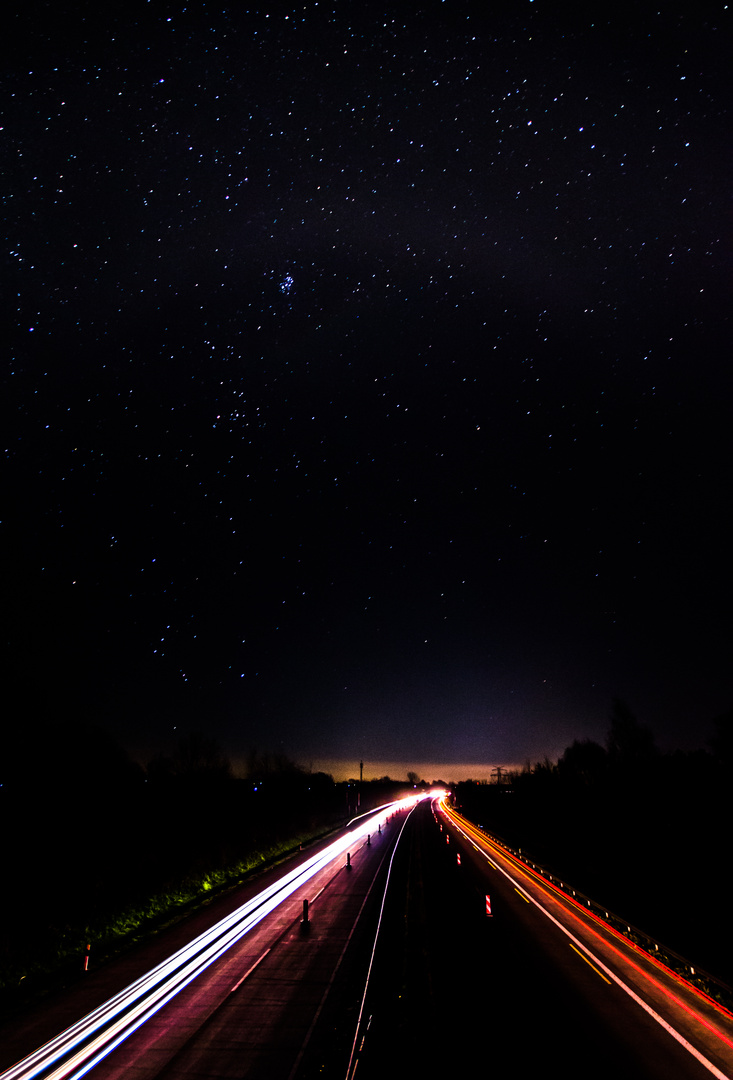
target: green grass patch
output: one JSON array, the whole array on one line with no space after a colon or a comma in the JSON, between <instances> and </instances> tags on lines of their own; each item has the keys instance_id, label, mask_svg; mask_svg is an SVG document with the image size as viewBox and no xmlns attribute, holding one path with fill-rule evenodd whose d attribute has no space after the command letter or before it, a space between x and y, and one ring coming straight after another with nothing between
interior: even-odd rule
<instances>
[{"instance_id":1,"label":"green grass patch","mask_svg":"<svg viewBox=\"0 0 733 1080\"><path fill-rule=\"evenodd\" d=\"M251 875L287 858L299 849L328 835L334 829L322 829L296 835L253 851L235 863L223 868L213 868L197 873L188 873L178 881L155 891L137 903L102 913L93 920L77 925L72 922L60 929L46 927L35 941L30 941L22 957L6 957L0 969L0 1009L5 1017L54 991L84 977L83 965L87 944L91 944L90 965L95 968L173 923L189 915L225 892L240 885Z\"/></svg>"}]
</instances>

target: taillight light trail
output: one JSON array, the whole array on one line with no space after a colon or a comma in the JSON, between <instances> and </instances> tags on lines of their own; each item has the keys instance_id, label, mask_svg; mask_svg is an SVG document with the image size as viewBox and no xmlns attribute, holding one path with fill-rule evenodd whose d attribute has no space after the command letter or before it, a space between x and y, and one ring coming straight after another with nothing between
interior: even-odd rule
<instances>
[{"instance_id":1,"label":"taillight light trail","mask_svg":"<svg viewBox=\"0 0 733 1080\"><path fill-rule=\"evenodd\" d=\"M728 1080L727 1075L708 1059L610 968L582 941L577 937L505 869L488 856L487 852L478 846L470 835L473 831L482 844L493 847L487 837L467 821L460 822L444 803L442 808L450 818L454 826L476 850L481 852L491 865L512 883L524 898L539 910L585 954L584 959L590 957L596 966L662 1027L718 1080ZM500 856L522 876L549 895L551 890L567 904L566 914L584 934L593 937L600 946L612 953L620 963L633 969L637 977L665 996L675 1007L680 1009L710 1034L728 1047L733 1048L733 1041L723 1032L713 1025L619 949L601 936L589 923L602 923L592 912L587 911L555 885L549 885L545 880L535 880L535 876L510 853L497 850L495 855ZM612 927L602 924L605 932L626 946L636 948ZM680 981L675 973L665 968L656 958L648 956L648 961L663 968L668 975ZM690 987L691 992L699 993L696 988ZM574 909L582 910L582 917ZM711 1007L717 1005L710 1000Z\"/></svg>"}]
</instances>

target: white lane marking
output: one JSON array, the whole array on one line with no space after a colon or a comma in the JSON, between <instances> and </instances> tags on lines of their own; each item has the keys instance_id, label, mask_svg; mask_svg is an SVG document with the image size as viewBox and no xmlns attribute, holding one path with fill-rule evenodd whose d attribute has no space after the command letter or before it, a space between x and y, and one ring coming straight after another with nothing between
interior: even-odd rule
<instances>
[{"instance_id":1,"label":"white lane marking","mask_svg":"<svg viewBox=\"0 0 733 1080\"><path fill-rule=\"evenodd\" d=\"M689 1052L718 1080L731 1080L730 1076L721 1071L690 1043L673 1027L627 985L610 969L581 941L577 938L533 897L522 889L518 889L555 925L573 942L597 964L600 969L643 1009L682 1046ZM495 867L517 888L517 882L502 866ZM469 842L474 842L454 820L453 825Z\"/></svg>"}]
</instances>

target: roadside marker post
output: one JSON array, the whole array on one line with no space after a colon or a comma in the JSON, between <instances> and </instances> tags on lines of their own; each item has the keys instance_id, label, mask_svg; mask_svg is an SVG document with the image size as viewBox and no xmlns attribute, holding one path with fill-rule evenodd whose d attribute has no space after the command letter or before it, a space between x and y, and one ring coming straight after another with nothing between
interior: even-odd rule
<instances>
[{"instance_id":1,"label":"roadside marker post","mask_svg":"<svg viewBox=\"0 0 733 1080\"><path fill-rule=\"evenodd\" d=\"M492 917L490 894L486 894L485 899L485 912L487 917Z\"/></svg>"}]
</instances>

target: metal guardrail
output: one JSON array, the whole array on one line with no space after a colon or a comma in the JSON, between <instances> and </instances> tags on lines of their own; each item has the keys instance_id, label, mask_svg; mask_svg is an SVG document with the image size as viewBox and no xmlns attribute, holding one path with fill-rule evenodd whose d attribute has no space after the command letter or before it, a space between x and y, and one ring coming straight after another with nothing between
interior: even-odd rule
<instances>
[{"instance_id":1,"label":"metal guardrail","mask_svg":"<svg viewBox=\"0 0 733 1080\"><path fill-rule=\"evenodd\" d=\"M516 849L480 825L475 825L495 843L560 889L639 947L657 959L681 978L703 992L726 1009L733 1011L733 988L715 976L694 964L667 946L657 941L625 919L611 911L604 905L571 886L558 875L550 871L520 848Z\"/></svg>"}]
</instances>

